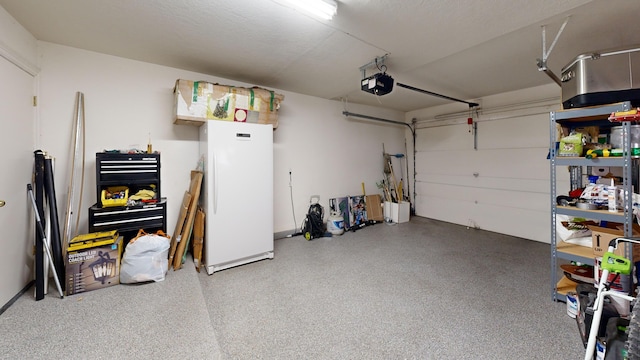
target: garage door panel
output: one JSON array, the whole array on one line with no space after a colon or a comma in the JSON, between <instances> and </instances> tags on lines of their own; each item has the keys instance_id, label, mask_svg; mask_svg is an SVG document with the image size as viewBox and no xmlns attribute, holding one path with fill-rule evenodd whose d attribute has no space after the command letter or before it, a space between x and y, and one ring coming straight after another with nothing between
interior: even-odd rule
<instances>
[{"instance_id":1,"label":"garage door panel","mask_svg":"<svg viewBox=\"0 0 640 360\"><path fill-rule=\"evenodd\" d=\"M548 211L543 211L526 207L506 207L489 204L478 204L472 207L468 202L439 198L429 200L429 202L421 201L422 205L416 206L416 215L471 227L477 227L481 229L546 243L550 243L550 215ZM473 241L473 237L469 236L469 241ZM471 236L474 230L470 229Z\"/></svg>"},{"instance_id":2,"label":"garage door panel","mask_svg":"<svg viewBox=\"0 0 640 360\"><path fill-rule=\"evenodd\" d=\"M418 129L416 132L416 147L417 151L438 151L461 150L473 150L473 135L468 132L468 127L465 125L452 125L450 126L433 127L422 129Z\"/></svg>"},{"instance_id":3,"label":"garage door panel","mask_svg":"<svg viewBox=\"0 0 640 360\"><path fill-rule=\"evenodd\" d=\"M492 188L484 188L464 186L460 186L449 184L439 184L420 182L416 182L416 189L420 197L418 200L429 200L438 198L454 200L471 204L476 204L480 203L508 207L520 207L533 208L542 211L549 211L550 203L550 199L547 192L535 192L524 190L512 190Z\"/></svg>"},{"instance_id":4,"label":"garage door panel","mask_svg":"<svg viewBox=\"0 0 640 360\"><path fill-rule=\"evenodd\" d=\"M545 115L533 115L494 121L486 121L478 123L478 144L481 149L511 149L535 147L548 147L549 141L549 114ZM539 125L544 123L544 127Z\"/></svg>"},{"instance_id":5,"label":"garage door panel","mask_svg":"<svg viewBox=\"0 0 640 360\"><path fill-rule=\"evenodd\" d=\"M549 142L549 114L537 114L518 117L497 120L481 120L477 122L477 144L479 149L492 149L540 147L547 147ZM436 147L443 150L464 149L473 149L474 137L467 124L457 124L455 125L420 128L416 131L417 150L422 151Z\"/></svg>"},{"instance_id":6,"label":"garage door panel","mask_svg":"<svg viewBox=\"0 0 640 360\"><path fill-rule=\"evenodd\" d=\"M461 176L438 174L427 174L419 173L416 177L417 183L427 183L433 186L442 186L447 185L461 187L468 187L472 189L498 189L516 191L540 193L548 194L549 190L549 181L544 179L521 179L515 180L511 178L485 177Z\"/></svg>"},{"instance_id":7,"label":"garage door panel","mask_svg":"<svg viewBox=\"0 0 640 360\"><path fill-rule=\"evenodd\" d=\"M458 175L472 175L477 172L481 176L503 177L516 179L521 178L532 178L549 180L549 163L546 157L548 152L547 148L528 149L490 150L466 151L461 150L420 152L416 153L417 172Z\"/></svg>"}]
</instances>

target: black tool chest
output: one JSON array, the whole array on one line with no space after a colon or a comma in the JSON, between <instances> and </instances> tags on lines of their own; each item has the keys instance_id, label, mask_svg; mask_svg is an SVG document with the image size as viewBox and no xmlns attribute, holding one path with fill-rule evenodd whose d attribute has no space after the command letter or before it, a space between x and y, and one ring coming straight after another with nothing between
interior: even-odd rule
<instances>
[{"instance_id":1,"label":"black tool chest","mask_svg":"<svg viewBox=\"0 0 640 360\"><path fill-rule=\"evenodd\" d=\"M113 186L128 186L130 189L130 194L134 194L141 188L153 184L156 189L157 199L161 199L160 178L160 154L145 154L137 153L133 154L113 153L96 153L96 188L97 203L101 204L101 193L105 188Z\"/></svg>"},{"instance_id":2,"label":"black tool chest","mask_svg":"<svg viewBox=\"0 0 640 360\"><path fill-rule=\"evenodd\" d=\"M158 230L166 231L166 198L161 198L160 173L160 153L149 154L139 153L129 154L105 152L107 153L96 153L96 190L97 202L89 208L89 232L95 232L113 230L117 230L125 237L125 243L136 235L139 229L143 229L147 232L154 232ZM123 186L129 188L129 196L136 194L138 190L152 187L156 194L156 201L133 205L113 206L102 206L102 191L108 188Z\"/></svg>"},{"instance_id":3,"label":"black tool chest","mask_svg":"<svg viewBox=\"0 0 640 360\"><path fill-rule=\"evenodd\" d=\"M148 232L153 232L158 230L162 230L166 232L166 199L162 199L158 203L139 206L127 207L101 207L96 204L89 209L89 232L97 232L111 230L117 230L120 232L137 232L140 228Z\"/></svg>"}]
</instances>

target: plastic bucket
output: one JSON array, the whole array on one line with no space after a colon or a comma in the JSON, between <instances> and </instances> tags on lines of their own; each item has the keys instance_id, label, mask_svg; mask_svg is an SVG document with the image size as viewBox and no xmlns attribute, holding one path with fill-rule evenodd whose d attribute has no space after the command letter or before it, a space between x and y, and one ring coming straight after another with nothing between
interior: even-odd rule
<instances>
[{"instance_id":1,"label":"plastic bucket","mask_svg":"<svg viewBox=\"0 0 640 360\"><path fill-rule=\"evenodd\" d=\"M578 310L579 305L578 302L578 297L576 293L574 292L568 292L566 296L567 314L569 316L572 318L576 318Z\"/></svg>"}]
</instances>

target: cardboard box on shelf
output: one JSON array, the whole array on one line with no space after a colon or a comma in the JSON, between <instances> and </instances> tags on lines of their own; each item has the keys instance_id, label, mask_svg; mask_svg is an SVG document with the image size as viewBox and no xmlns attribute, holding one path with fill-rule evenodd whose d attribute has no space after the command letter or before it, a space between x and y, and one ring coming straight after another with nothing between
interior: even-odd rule
<instances>
[{"instance_id":1,"label":"cardboard box on shelf","mask_svg":"<svg viewBox=\"0 0 640 360\"><path fill-rule=\"evenodd\" d=\"M223 85L201 81L194 81L177 79L174 89L175 103L174 101L175 124L179 124L201 126L205 121L214 120L244 122L266 124L271 124L275 130L278 125L278 111L284 96L269 90L257 87L247 88Z\"/></svg>"},{"instance_id":2,"label":"cardboard box on shelf","mask_svg":"<svg viewBox=\"0 0 640 360\"><path fill-rule=\"evenodd\" d=\"M66 289L67 295L71 295L119 284L119 278L120 262L122 247L122 238L117 231L107 231L80 235L72 239L67 250L66 267Z\"/></svg>"},{"instance_id":3,"label":"cardboard box on shelf","mask_svg":"<svg viewBox=\"0 0 640 360\"><path fill-rule=\"evenodd\" d=\"M594 257L602 257L607 250L610 241L616 238L624 236L624 231L617 228L612 228L588 225L588 227L592 233L592 246ZM628 243L619 243L614 253L620 256L625 256L626 247L632 244ZM633 244L633 262L637 262L640 261L640 244ZM640 226L633 224L633 236L640 236Z\"/></svg>"}]
</instances>

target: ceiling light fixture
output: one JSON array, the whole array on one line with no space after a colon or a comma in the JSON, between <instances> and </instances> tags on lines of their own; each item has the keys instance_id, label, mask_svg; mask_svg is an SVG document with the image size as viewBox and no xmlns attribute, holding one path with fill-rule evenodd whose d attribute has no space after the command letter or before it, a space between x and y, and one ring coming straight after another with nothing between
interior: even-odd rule
<instances>
[{"instance_id":1,"label":"ceiling light fixture","mask_svg":"<svg viewBox=\"0 0 640 360\"><path fill-rule=\"evenodd\" d=\"M275 0L278 2L288 6L292 7L297 10L303 11L326 20L331 20L337 11L337 2L333 0Z\"/></svg>"}]
</instances>

